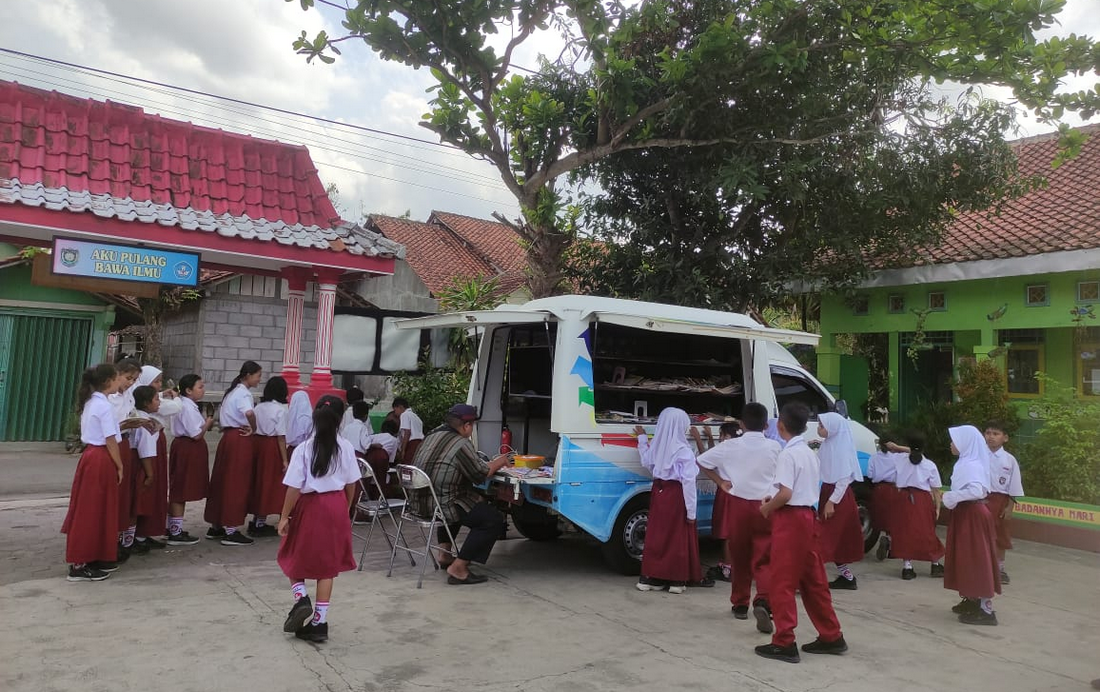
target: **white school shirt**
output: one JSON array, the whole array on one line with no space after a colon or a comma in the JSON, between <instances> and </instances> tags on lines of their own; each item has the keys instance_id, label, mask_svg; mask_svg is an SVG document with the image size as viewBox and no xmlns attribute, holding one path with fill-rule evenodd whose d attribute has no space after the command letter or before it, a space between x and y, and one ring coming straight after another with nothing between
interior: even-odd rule
<instances>
[{"instance_id":1,"label":"white school shirt","mask_svg":"<svg viewBox=\"0 0 1100 692\"><path fill-rule=\"evenodd\" d=\"M288 405L275 401L258 403L253 410L256 420L256 428L255 433L262 436L286 436L287 418Z\"/></svg>"},{"instance_id":2,"label":"white school shirt","mask_svg":"<svg viewBox=\"0 0 1100 692\"><path fill-rule=\"evenodd\" d=\"M782 486L792 490L792 496L786 505L796 507L812 507L818 502L820 485L819 457L811 450L802 436L795 436L788 441L777 457L775 474L770 494L774 496Z\"/></svg>"},{"instance_id":3,"label":"white school shirt","mask_svg":"<svg viewBox=\"0 0 1100 692\"><path fill-rule=\"evenodd\" d=\"M224 429L251 426L246 416L246 412L254 410L253 397L250 391L243 383L240 383L228 393L221 404L219 414L219 424Z\"/></svg>"},{"instance_id":4,"label":"white school shirt","mask_svg":"<svg viewBox=\"0 0 1100 692\"><path fill-rule=\"evenodd\" d=\"M1014 498L1024 496L1019 466L1015 457L1003 447L995 452L990 452L990 474L991 492L1006 494Z\"/></svg>"},{"instance_id":5,"label":"white school shirt","mask_svg":"<svg viewBox=\"0 0 1100 692\"><path fill-rule=\"evenodd\" d=\"M422 419L411 409L407 409L400 415L399 430L410 430L409 440L420 440L424 439L423 426Z\"/></svg>"},{"instance_id":6,"label":"white school shirt","mask_svg":"<svg viewBox=\"0 0 1100 692\"><path fill-rule=\"evenodd\" d=\"M136 383L123 392L111 394L107 398L115 417L116 421L120 423L130 417L134 410L135 402L133 391L137 386Z\"/></svg>"},{"instance_id":7,"label":"white school shirt","mask_svg":"<svg viewBox=\"0 0 1100 692\"><path fill-rule=\"evenodd\" d=\"M871 457L868 464L868 475L872 483L888 482L891 483L895 482L897 475L898 461L895 455L900 453L881 452L881 451ZM904 455L907 461L908 456Z\"/></svg>"},{"instance_id":8,"label":"white school shirt","mask_svg":"<svg viewBox=\"0 0 1100 692\"><path fill-rule=\"evenodd\" d=\"M157 445L161 432L160 430L154 433L150 432L143 427L139 427L132 431L131 440L131 448L137 450L139 459L154 458L158 455ZM152 415L140 410L136 410L136 417L147 420L153 419Z\"/></svg>"},{"instance_id":9,"label":"white school shirt","mask_svg":"<svg viewBox=\"0 0 1100 692\"><path fill-rule=\"evenodd\" d=\"M369 428L362 421L353 418L351 422L341 428L338 434L343 438L348 441L356 452L360 454L365 453L368 448L371 435Z\"/></svg>"},{"instance_id":10,"label":"white school shirt","mask_svg":"<svg viewBox=\"0 0 1100 692\"><path fill-rule=\"evenodd\" d=\"M283 480L285 486L298 490L302 493L322 493L343 490L346 485L359 482L361 472L352 447L348 441L337 436L337 449L328 474L321 477L312 476L311 468L315 436L311 436L306 442L295 448Z\"/></svg>"},{"instance_id":11,"label":"white school shirt","mask_svg":"<svg viewBox=\"0 0 1100 692\"><path fill-rule=\"evenodd\" d=\"M642 464L656 479L680 481L688 520L692 521L696 520L697 504L697 498L696 479L698 472L695 455L686 447L682 448L679 454L668 467L668 473L663 477L653 474L654 468L645 466L645 453L650 441L647 435L638 435L638 449L642 460Z\"/></svg>"},{"instance_id":12,"label":"white school shirt","mask_svg":"<svg viewBox=\"0 0 1100 692\"><path fill-rule=\"evenodd\" d=\"M81 440L84 444L96 446L104 446L107 438L113 436L116 441L121 441L121 433L113 409L106 395L101 392L94 392L82 409L80 426Z\"/></svg>"},{"instance_id":13,"label":"white school shirt","mask_svg":"<svg viewBox=\"0 0 1100 692\"><path fill-rule=\"evenodd\" d=\"M181 408L179 413L172 418L171 429L174 437L180 437L195 438L200 434L205 423L205 419L199 409L197 402L187 397L180 397Z\"/></svg>"},{"instance_id":14,"label":"white school shirt","mask_svg":"<svg viewBox=\"0 0 1100 692\"><path fill-rule=\"evenodd\" d=\"M160 405L156 414L152 414L152 418L158 421L166 428L171 429L171 421L180 411L182 407L181 396L177 396L173 398L166 398L162 392L159 396L160 400Z\"/></svg>"},{"instance_id":15,"label":"white school shirt","mask_svg":"<svg viewBox=\"0 0 1100 692\"><path fill-rule=\"evenodd\" d=\"M387 452L390 465L394 464L397 451L398 451L399 439L390 434L384 432L370 435L364 447L364 451L369 451L370 446L377 445Z\"/></svg>"},{"instance_id":16,"label":"white school shirt","mask_svg":"<svg viewBox=\"0 0 1100 692\"><path fill-rule=\"evenodd\" d=\"M942 482L938 469L934 462L924 457L919 464L912 464L907 455L898 454L900 458L896 459L896 485L899 489L912 488L929 491L933 488L941 488Z\"/></svg>"},{"instance_id":17,"label":"white school shirt","mask_svg":"<svg viewBox=\"0 0 1100 692\"><path fill-rule=\"evenodd\" d=\"M343 433L347 427L353 422L359 420L354 417L354 415L350 404L346 409L341 422L339 432ZM368 415L368 418L360 422L365 426L368 435L373 433L373 428Z\"/></svg>"},{"instance_id":18,"label":"white school shirt","mask_svg":"<svg viewBox=\"0 0 1100 692\"><path fill-rule=\"evenodd\" d=\"M984 499L989 494L989 474L988 463L974 459L962 461L957 461L954 466L951 478L951 489L943 494L943 504L949 509L954 509L960 502L980 500Z\"/></svg>"},{"instance_id":19,"label":"white school shirt","mask_svg":"<svg viewBox=\"0 0 1100 692\"><path fill-rule=\"evenodd\" d=\"M745 500L758 501L771 494L772 480L775 475L776 460L781 450L780 444L767 438L762 432L747 431L740 437L726 440L700 455L697 460L700 466L717 471L722 478L733 484L728 494Z\"/></svg>"}]
</instances>

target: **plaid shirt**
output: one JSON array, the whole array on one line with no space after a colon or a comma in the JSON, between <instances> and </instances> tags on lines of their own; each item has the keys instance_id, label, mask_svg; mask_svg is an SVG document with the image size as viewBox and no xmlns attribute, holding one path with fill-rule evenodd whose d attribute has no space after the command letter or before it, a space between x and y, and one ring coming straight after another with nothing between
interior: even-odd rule
<instances>
[{"instance_id":1,"label":"plaid shirt","mask_svg":"<svg viewBox=\"0 0 1100 692\"><path fill-rule=\"evenodd\" d=\"M445 520L451 524L459 522L458 506L468 512L482 499L481 493L473 485L485 482L489 472L488 464L479 458L472 442L448 426L444 425L428 433L416 454L413 464L426 472L431 479L440 503ZM420 516L430 517L432 512L431 494L425 489L417 492L416 509Z\"/></svg>"}]
</instances>

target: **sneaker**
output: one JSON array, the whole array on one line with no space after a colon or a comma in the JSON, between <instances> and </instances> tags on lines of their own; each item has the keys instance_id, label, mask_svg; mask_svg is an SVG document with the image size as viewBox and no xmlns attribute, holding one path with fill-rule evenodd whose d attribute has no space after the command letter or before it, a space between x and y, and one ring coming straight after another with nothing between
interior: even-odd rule
<instances>
[{"instance_id":1,"label":"sneaker","mask_svg":"<svg viewBox=\"0 0 1100 692\"><path fill-rule=\"evenodd\" d=\"M636 584L636 588L640 591L646 592L649 591L660 591L665 589L668 585L664 581L649 578L645 576L641 576Z\"/></svg>"},{"instance_id":2,"label":"sneaker","mask_svg":"<svg viewBox=\"0 0 1100 692\"><path fill-rule=\"evenodd\" d=\"M145 540L146 545L152 550L161 550L165 549L167 545L166 542L155 539L151 537L146 537Z\"/></svg>"},{"instance_id":3,"label":"sneaker","mask_svg":"<svg viewBox=\"0 0 1100 692\"><path fill-rule=\"evenodd\" d=\"M890 548L890 536L884 533L878 543L875 556L878 561L883 561L888 557Z\"/></svg>"},{"instance_id":4,"label":"sneaker","mask_svg":"<svg viewBox=\"0 0 1100 692\"><path fill-rule=\"evenodd\" d=\"M1009 576L1006 572L1002 570L999 575L1001 584L1006 585L1010 584L1010 580Z\"/></svg>"},{"instance_id":5,"label":"sneaker","mask_svg":"<svg viewBox=\"0 0 1100 692\"><path fill-rule=\"evenodd\" d=\"M118 570L120 566L119 562L101 561L95 561L87 564L87 566L91 569L110 573Z\"/></svg>"},{"instance_id":6,"label":"sneaker","mask_svg":"<svg viewBox=\"0 0 1100 692\"><path fill-rule=\"evenodd\" d=\"M976 610L980 610L980 603L975 600L967 598L963 598L959 603L952 607L952 613L961 614L972 612Z\"/></svg>"},{"instance_id":7,"label":"sneaker","mask_svg":"<svg viewBox=\"0 0 1100 692\"><path fill-rule=\"evenodd\" d=\"M857 578L849 580L841 576L839 576L828 584L831 590L858 590Z\"/></svg>"},{"instance_id":8,"label":"sneaker","mask_svg":"<svg viewBox=\"0 0 1100 692\"><path fill-rule=\"evenodd\" d=\"M671 594L680 594L684 593L687 587L685 582L671 582L668 587L668 592Z\"/></svg>"},{"instance_id":9,"label":"sneaker","mask_svg":"<svg viewBox=\"0 0 1100 692\"><path fill-rule=\"evenodd\" d=\"M177 534L170 534L167 538L166 545L173 546L196 545L200 540L200 539L191 535L187 531L182 531Z\"/></svg>"},{"instance_id":10,"label":"sneaker","mask_svg":"<svg viewBox=\"0 0 1100 692\"><path fill-rule=\"evenodd\" d=\"M119 544L118 547L116 562L119 564L125 563L130 557L131 553L131 548Z\"/></svg>"},{"instance_id":11,"label":"sneaker","mask_svg":"<svg viewBox=\"0 0 1100 692\"><path fill-rule=\"evenodd\" d=\"M762 601L757 601L753 607L753 614L757 622L757 628L760 633L771 634L774 629L772 621L770 609L766 603Z\"/></svg>"},{"instance_id":12,"label":"sneaker","mask_svg":"<svg viewBox=\"0 0 1100 692\"><path fill-rule=\"evenodd\" d=\"M309 596L304 596L296 601L288 614L283 626L283 631L289 633L295 632L299 629L307 622L314 612L313 606Z\"/></svg>"},{"instance_id":13,"label":"sneaker","mask_svg":"<svg viewBox=\"0 0 1100 692\"><path fill-rule=\"evenodd\" d=\"M106 571L94 568L90 565L86 565L79 568L71 565L67 577L67 581L72 582L82 582L86 581L91 582L98 581L102 581L110 577L110 573Z\"/></svg>"},{"instance_id":14,"label":"sneaker","mask_svg":"<svg viewBox=\"0 0 1100 692\"><path fill-rule=\"evenodd\" d=\"M815 654L822 654L839 655L848 651L848 647L842 635L836 640L829 642L823 641L819 636L815 641L800 647L803 652Z\"/></svg>"},{"instance_id":15,"label":"sneaker","mask_svg":"<svg viewBox=\"0 0 1100 692\"><path fill-rule=\"evenodd\" d=\"M736 606L736 605L731 607L731 611L734 617L739 620L748 620L748 615L749 607L744 605Z\"/></svg>"},{"instance_id":16,"label":"sneaker","mask_svg":"<svg viewBox=\"0 0 1100 692\"><path fill-rule=\"evenodd\" d=\"M800 662L800 657L797 644L793 644L787 647L782 647L770 643L764 645L756 646L754 650L756 654L762 657L792 663L796 663Z\"/></svg>"},{"instance_id":17,"label":"sneaker","mask_svg":"<svg viewBox=\"0 0 1100 692\"><path fill-rule=\"evenodd\" d=\"M296 638L315 643L321 643L326 641L328 637L328 622L317 624L309 623L299 628L295 632Z\"/></svg>"},{"instance_id":18,"label":"sneaker","mask_svg":"<svg viewBox=\"0 0 1100 692\"><path fill-rule=\"evenodd\" d=\"M250 545L254 543L253 539L245 535L239 531L235 531L234 533L230 534L227 533L220 541L221 545L228 546L233 546Z\"/></svg>"},{"instance_id":19,"label":"sneaker","mask_svg":"<svg viewBox=\"0 0 1100 692\"><path fill-rule=\"evenodd\" d=\"M944 578L944 564L934 563L931 565L930 576L934 578Z\"/></svg>"},{"instance_id":20,"label":"sneaker","mask_svg":"<svg viewBox=\"0 0 1100 692\"><path fill-rule=\"evenodd\" d=\"M276 527L268 524L258 527L253 524L249 524L248 531L248 535L254 538L269 537L277 536L278 535Z\"/></svg>"},{"instance_id":21,"label":"sneaker","mask_svg":"<svg viewBox=\"0 0 1100 692\"><path fill-rule=\"evenodd\" d=\"M729 569L721 566L714 566L709 568L706 574L706 577L712 580L717 581L729 582L731 581Z\"/></svg>"},{"instance_id":22,"label":"sneaker","mask_svg":"<svg viewBox=\"0 0 1100 692\"><path fill-rule=\"evenodd\" d=\"M211 526L205 534L205 538L208 540L220 540L226 536L226 533L223 527L215 527Z\"/></svg>"},{"instance_id":23,"label":"sneaker","mask_svg":"<svg viewBox=\"0 0 1100 692\"><path fill-rule=\"evenodd\" d=\"M705 577L698 581L689 582L687 585L694 588L713 588L715 585L715 580L709 577Z\"/></svg>"},{"instance_id":24,"label":"sneaker","mask_svg":"<svg viewBox=\"0 0 1100 692\"><path fill-rule=\"evenodd\" d=\"M961 623L973 625L992 626L998 626L997 618L995 613L987 613L979 607L975 611L960 613L958 618Z\"/></svg>"},{"instance_id":25,"label":"sneaker","mask_svg":"<svg viewBox=\"0 0 1100 692\"><path fill-rule=\"evenodd\" d=\"M133 554L141 555L145 555L149 553L151 549L145 541L141 541L135 540L130 548Z\"/></svg>"},{"instance_id":26,"label":"sneaker","mask_svg":"<svg viewBox=\"0 0 1100 692\"><path fill-rule=\"evenodd\" d=\"M903 568L901 575L903 580L912 580L916 578L916 571L912 568Z\"/></svg>"}]
</instances>

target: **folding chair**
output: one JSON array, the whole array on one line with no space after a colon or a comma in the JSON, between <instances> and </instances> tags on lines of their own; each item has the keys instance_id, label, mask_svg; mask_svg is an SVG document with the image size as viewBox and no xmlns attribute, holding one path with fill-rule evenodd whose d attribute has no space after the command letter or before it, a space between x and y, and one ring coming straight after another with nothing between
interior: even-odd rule
<instances>
[{"instance_id":1,"label":"folding chair","mask_svg":"<svg viewBox=\"0 0 1100 692\"><path fill-rule=\"evenodd\" d=\"M354 513L366 515L371 519L369 528L365 537L352 533L357 538L363 538L364 542L359 560L358 570L362 571L366 553L376 527L379 527L391 550L395 541L403 542L395 512L402 511L406 501L398 499L387 499L382 492L382 486L377 477L375 471L369 463L361 457L357 457L361 471L360 486L360 496L355 505ZM388 517L395 531L391 534L383 524L383 520ZM410 552L410 564L415 567L415 562ZM369 499L377 492L377 499Z\"/></svg>"},{"instance_id":2,"label":"folding chair","mask_svg":"<svg viewBox=\"0 0 1100 692\"><path fill-rule=\"evenodd\" d=\"M423 551L415 550L408 546L407 541L403 547L395 541L391 544L390 570L386 576L391 576L398 549L422 556L423 560L416 588L421 588L427 561L431 560L436 570L440 568L432 549L442 549L436 538L436 530L439 525L443 527L452 547L447 552L457 558L457 546L453 535L444 517L440 503L430 478L422 469L410 465L400 464L396 467L400 486L405 497L404 505L399 515L398 534L402 536L402 529L406 522L414 524L419 528L425 542ZM426 517L417 513L417 493L430 493L431 503L431 515Z\"/></svg>"}]
</instances>

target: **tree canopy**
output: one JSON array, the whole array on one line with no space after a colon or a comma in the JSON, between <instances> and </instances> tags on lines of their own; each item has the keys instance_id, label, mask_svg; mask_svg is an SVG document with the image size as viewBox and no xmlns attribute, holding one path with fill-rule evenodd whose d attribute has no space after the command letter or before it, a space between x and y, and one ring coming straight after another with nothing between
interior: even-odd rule
<instances>
[{"instance_id":1,"label":"tree canopy","mask_svg":"<svg viewBox=\"0 0 1100 692\"><path fill-rule=\"evenodd\" d=\"M1100 62L1100 49L1087 37L1036 39L1036 32L1054 24L1063 0L828 0L645 0L636 4L582 0L458 0L450 2L363 0L346 11L343 36L300 36L294 47L308 58L330 61L339 41L362 40L383 58L430 69L436 81L431 107L422 124L447 142L493 164L523 210L522 219L506 219L526 240L534 296L558 291L567 257L581 267L576 278L595 290L623 293L633 280L648 295L675 296L701 304L719 304L752 285L767 288L784 280L786 268L819 271L828 279L849 276L861 266L855 261L810 262L816 258L853 260L869 244L889 251L938 234L955 210L985 207L1022 189L1004 134L1014 118L1008 108L974 97L955 103L936 100L928 86L936 80L1011 87L1019 106L1043 121L1057 121L1068 110L1091 118L1100 103L1100 89L1062 93L1064 78L1094 71ZM582 217L562 192L562 177L596 177L605 193L592 201L587 219L605 242L570 253ZM562 54L542 60L534 74L519 74L511 64L514 51L538 31L555 30L564 38ZM1082 143L1066 130L1066 152ZM508 41L488 41L499 32L508 32Z\"/></svg>"}]
</instances>

